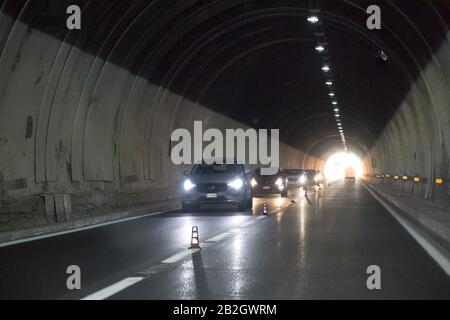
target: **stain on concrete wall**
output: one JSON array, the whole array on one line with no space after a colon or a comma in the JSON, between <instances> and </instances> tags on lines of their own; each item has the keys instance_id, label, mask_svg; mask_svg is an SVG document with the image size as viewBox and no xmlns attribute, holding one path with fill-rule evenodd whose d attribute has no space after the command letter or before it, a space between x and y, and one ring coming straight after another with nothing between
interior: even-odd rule
<instances>
[{"instance_id":1,"label":"stain on concrete wall","mask_svg":"<svg viewBox=\"0 0 450 320\"><path fill-rule=\"evenodd\" d=\"M365 159L367 164L371 156L379 159L380 168L372 169L370 173L386 173L421 177L421 184L403 183L402 181L392 182L399 189L419 197L435 201L450 206L448 177L450 177L450 152L446 146L450 140L450 128L449 124L450 118L450 66L449 62L450 52L450 39L443 43L430 62L411 86L411 91L401 105L398 111L390 121ZM436 185L435 177L443 178L447 182L443 185Z\"/></svg>"},{"instance_id":2,"label":"stain on concrete wall","mask_svg":"<svg viewBox=\"0 0 450 320\"><path fill-rule=\"evenodd\" d=\"M26 139L30 139L32 137L33 133L33 118L30 116L28 116L26 122L26 130L25 137Z\"/></svg>"},{"instance_id":3,"label":"stain on concrete wall","mask_svg":"<svg viewBox=\"0 0 450 320\"><path fill-rule=\"evenodd\" d=\"M62 41L15 21L15 27L2 32L10 32L10 41L5 44L4 55L0 61L1 78L0 83L0 205L8 201L7 209L0 211L0 216L7 214L8 210L16 213L0 219L7 221L3 225L4 229L43 223L55 223L54 214L44 199L63 193L65 201L59 201L59 221L96 214L111 208L124 208L152 201L163 201L177 194L179 180L185 167L174 167L169 157L169 146L167 142L172 130L180 127L191 128L194 120L203 120L207 127L226 128L248 128L242 124L148 81L138 75ZM320 166L322 161L285 145L281 145L281 166L294 166L306 163ZM70 203L73 210L63 210L63 203ZM38 202L39 211L30 205L21 204Z\"/></svg>"}]
</instances>

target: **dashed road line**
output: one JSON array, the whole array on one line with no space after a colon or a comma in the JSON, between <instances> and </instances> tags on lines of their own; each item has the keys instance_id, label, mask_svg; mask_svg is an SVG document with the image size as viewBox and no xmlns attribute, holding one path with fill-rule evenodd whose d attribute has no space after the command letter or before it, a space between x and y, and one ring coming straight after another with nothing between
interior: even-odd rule
<instances>
[{"instance_id":1,"label":"dashed road line","mask_svg":"<svg viewBox=\"0 0 450 320\"><path fill-rule=\"evenodd\" d=\"M175 254L168 258L164 259L161 263L166 264L175 263L196 252L200 250L201 249L191 249L187 250L181 251Z\"/></svg>"},{"instance_id":2,"label":"dashed road line","mask_svg":"<svg viewBox=\"0 0 450 320\"><path fill-rule=\"evenodd\" d=\"M217 242L231 235L231 233L227 232L223 232L225 233L222 233L206 240L204 242L210 243L211 242Z\"/></svg>"},{"instance_id":3,"label":"dashed road line","mask_svg":"<svg viewBox=\"0 0 450 320\"><path fill-rule=\"evenodd\" d=\"M103 300L139 282L143 280L145 278L143 277L128 277L118 282L103 289L85 297L81 300Z\"/></svg>"},{"instance_id":4,"label":"dashed road line","mask_svg":"<svg viewBox=\"0 0 450 320\"><path fill-rule=\"evenodd\" d=\"M202 249L185 249L161 261L159 265L147 268L133 277L129 277L91 294L81 299L84 300L101 300L106 299L116 294L154 274L161 270L165 270L165 266L172 265L181 261L187 257L201 250ZM211 244L216 243L238 232L239 228L232 228L232 229L214 236L202 242L202 247L207 248ZM256 219L249 222L240 227L241 228L254 224L258 220L265 218L267 216L258 216Z\"/></svg>"}]
</instances>

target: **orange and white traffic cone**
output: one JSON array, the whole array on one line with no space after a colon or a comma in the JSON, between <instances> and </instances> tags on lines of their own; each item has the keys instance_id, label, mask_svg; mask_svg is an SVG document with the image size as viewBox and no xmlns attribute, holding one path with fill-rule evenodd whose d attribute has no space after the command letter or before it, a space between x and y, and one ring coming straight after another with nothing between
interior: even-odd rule
<instances>
[{"instance_id":1,"label":"orange and white traffic cone","mask_svg":"<svg viewBox=\"0 0 450 320\"><path fill-rule=\"evenodd\" d=\"M199 242L198 228L197 226L193 226L192 229L191 240L191 244L189 248L190 249L197 249L201 248Z\"/></svg>"},{"instance_id":2,"label":"orange and white traffic cone","mask_svg":"<svg viewBox=\"0 0 450 320\"><path fill-rule=\"evenodd\" d=\"M267 204L265 203L263 203L263 215L268 215L268 211Z\"/></svg>"}]
</instances>

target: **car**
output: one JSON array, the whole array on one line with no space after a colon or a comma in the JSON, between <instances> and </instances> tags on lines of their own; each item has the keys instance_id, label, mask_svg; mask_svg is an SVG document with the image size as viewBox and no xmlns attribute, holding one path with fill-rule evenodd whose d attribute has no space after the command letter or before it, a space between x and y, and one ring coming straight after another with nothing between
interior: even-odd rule
<instances>
[{"instance_id":1,"label":"car","mask_svg":"<svg viewBox=\"0 0 450 320\"><path fill-rule=\"evenodd\" d=\"M301 177L301 186L305 189L307 189L313 187L320 186L321 177L320 172L318 174L318 171L314 169L304 169L304 174L302 179Z\"/></svg>"},{"instance_id":2,"label":"car","mask_svg":"<svg viewBox=\"0 0 450 320\"><path fill-rule=\"evenodd\" d=\"M304 176L304 170L302 169L284 169L284 174L287 180L287 184L289 188L291 186L296 187L300 187L302 184L302 176Z\"/></svg>"},{"instance_id":3,"label":"car","mask_svg":"<svg viewBox=\"0 0 450 320\"><path fill-rule=\"evenodd\" d=\"M250 181L252 189L252 193L255 195L270 194L279 194L283 197L287 197L287 180L282 171L280 169L275 175L261 175L261 168L256 168L253 173Z\"/></svg>"},{"instance_id":4,"label":"car","mask_svg":"<svg viewBox=\"0 0 450 320\"><path fill-rule=\"evenodd\" d=\"M320 170L316 170L316 177L314 178L318 185L320 186L320 184L324 183L325 180Z\"/></svg>"},{"instance_id":5,"label":"car","mask_svg":"<svg viewBox=\"0 0 450 320\"><path fill-rule=\"evenodd\" d=\"M235 163L225 163L225 160L220 162L204 162L194 165L190 172L185 172L185 176L182 182L181 191L182 207L183 211L189 211L194 210L203 205L217 204L226 205L237 205L240 210L248 210L252 208L253 204L253 194L249 182L250 170L246 170L244 165Z\"/></svg>"}]
</instances>

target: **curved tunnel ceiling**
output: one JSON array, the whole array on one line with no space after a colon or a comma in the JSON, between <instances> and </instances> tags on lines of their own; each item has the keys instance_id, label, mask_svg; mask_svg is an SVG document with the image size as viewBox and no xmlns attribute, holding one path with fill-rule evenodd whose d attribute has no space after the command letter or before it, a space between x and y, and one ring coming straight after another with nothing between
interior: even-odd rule
<instances>
[{"instance_id":1,"label":"curved tunnel ceiling","mask_svg":"<svg viewBox=\"0 0 450 320\"><path fill-rule=\"evenodd\" d=\"M319 13L328 42L327 47L340 106L343 124L350 151L363 155L368 151L393 115L413 83L447 34L450 23L450 6L448 1L330 1L243 0L209 1L198 0L182 1L36 1L14 0L1 3L3 12L51 35L73 44L85 51L101 57L144 77L157 84L229 117L258 128L280 128L281 139L292 146L315 156L323 158L342 148L321 66L323 61L315 50L315 28L305 20L312 9L321 8ZM65 29L65 8L70 4L78 4L82 8L83 30L70 32ZM377 3L382 9L382 29L371 31L366 28L366 7ZM387 61L379 56L380 49L388 55Z\"/></svg>"}]
</instances>

